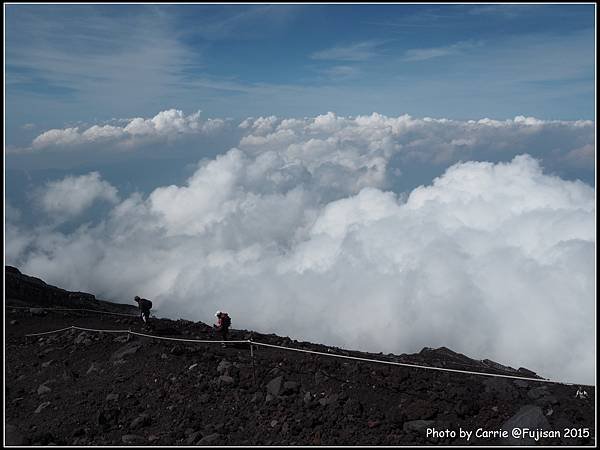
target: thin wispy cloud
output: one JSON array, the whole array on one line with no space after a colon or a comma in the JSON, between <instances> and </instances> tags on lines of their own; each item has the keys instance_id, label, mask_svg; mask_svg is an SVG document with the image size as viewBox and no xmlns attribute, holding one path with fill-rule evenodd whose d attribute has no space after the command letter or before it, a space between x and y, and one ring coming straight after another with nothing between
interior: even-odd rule
<instances>
[{"instance_id":1,"label":"thin wispy cloud","mask_svg":"<svg viewBox=\"0 0 600 450\"><path fill-rule=\"evenodd\" d=\"M197 36L210 41L249 39L257 39L275 30L279 30L286 26L295 17L295 13L302 7L298 5L252 5L234 9L225 7L221 12L209 7L197 5L197 11L205 13L196 18L194 27L181 32L184 37Z\"/></svg>"},{"instance_id":2,"label":"thin wispy cloud","mask_svg":"<svg viewBox=\"0 0 600 450\"><path fill-rule=\"evenodd\" d=\"M243 117L255 114L314 115L331 109L347 114L363 114L369 110L388 114L408 113L507 118L520 114L576 119L575 105L587 104L587 118L594 105L582 88L593 78L593 28L585 27L577 8L565 31L531 21L526 15L508 22L518 24L514 32L499 34L490 26L483 34L476 15L463 14L467 7L391 7L391 13L372 14L377 8L359 11L348 5L335 10L345 20L325 29L323 23L310 22L320 39L298 41L295 37L305 35L312 6L284 5L204 5L176 6L58 5L48 6L14 5L7 10L7 34L6 63L7 106L13 112L7 134L20 136L20 143L29 136L19 127L28 122L54 128L83 117L88 121L118 116L146 115L175 106L189 110L201 108L211 115ZM394 22L416 26L402 39L393 39ZM434 70L419 74L406 65L426 61L439 65ZM527 87L518 83L547 79L557 83ZM421 42L447 42L449 27L457 40L439 45L425 45ZM486 42L485 53L467 44ZM486 17L494 23L504 21L490 12ZM544 8L546 21L554 17L552 9ZM334 14L329 8L319 9L322 14ZM365 23L390 23L372 28ZM456 106L464 97L470 100L462 106ZM344 80L336 86L330 81ZM538 60L544 67L535 68Z\"/></svg>"},{"instance_id":3,"label":"thin wispy cloud","mask_svg":"<svg viewBox=\"0 0 600 450\"><path fill-rule=\"evenodd\" d=\"M375 40L371 40L345 45L340 45L315 52L310 55L311 59L320 60L347 61L355 61L353 62L365 61L381 55L381 47L386 43L383 41Z\"/></svg>"},{"instance_id":4,"label":"thin wispy cloud","mask_svg":"<svg viewBox=\"0 0 600 450\"><path fill-rule=\"evenodd\" d=\"M472 41L467 41L463 42L458 42L450 45L437 47L425 48L418 48L406 50L402 61L421 61L448 56L462 54L469 50L481 47L485 44L481 41L474 42Z\"/></svg>"},{"instance_id":5,"label":"thin wispy cloud","mask_svg":"<svg viewBox=\"0 0 600 450\"><path fill-rule=\"evenodd\" d=\"M362 70L357 67L346 65L338 65L323 69L323 73L328 77L333 80L339 81L340 80L347 80L355 78L360 75L361 71Z\"/></svg>"},{"instance_id":6,"label":"thin wispy cloud","mask_svg":"<svg viewBox=\"0 0 600 450\"><path fill-rule=\"evenodd\" d=\"M48 20L18 8L18 23L19 35L13 45L7 47L6 62L8 74L7 82L13 91L28 90L32 82L37 80L40 85L38 94L54 97L68 90L72 100L96 99L104 103L125 94L132 101L143 101L182 85L188 71L202 69L202 54L184 45L175 38L174 25L168 18L148 12L128 18L91 14L87 16L84 11L91 12L95 9L74 9L81 13L69 19ZM63 31L68 24L69 33L65 35Z\"/></svg>"},{"instance_id":7,"label":"thin wispy cloud","mask_svg":"<svg viewBox=\"0 0 600 450\"><path fill-rule=\"evenodd\" d=\"M477 16L490 15L503 17L509 19L517 18L524 14L528 14L535 13L535 5L519 4L489 4L487 5L476 5L471 7L467 10L467 14Z\"/></svg>"},{"instance_id":8,"label":"thin wispy cloud","mask_svg":"<svg viewBox=\"0 0 600 450\"><path fill-rule=\"evenodd\" d=\"M452 5L444 9L434 9L427 7L416 11L398 15L398 17L388 18L376 21L368 20L364 21L363 23L379 27L384 27L389 31L409 31L414 32L420 29L427 30L452 27L461 22L462 20L461 16L462 6Z\"/></svg>"}]
</instances>

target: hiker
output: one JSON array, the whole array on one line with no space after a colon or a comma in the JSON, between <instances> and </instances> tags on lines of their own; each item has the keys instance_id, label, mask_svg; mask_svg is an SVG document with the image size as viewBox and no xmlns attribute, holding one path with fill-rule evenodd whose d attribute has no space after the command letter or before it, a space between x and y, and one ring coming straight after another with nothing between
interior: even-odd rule
<instances>
[{"instance_id":1,"label":"hiker","mask_svg":"<svg viewBox=\"0 0 600 450\"><path fill-rule=\"evenodd\" d=\"M581 399L587 399L588 397L588 393L580 386L577 391L575 397Z\"/></svg>"},{"instance_id":2,"label":"hiker","mask_svg":"<svg viewBox=\"0 0 600 450\"><path fill-rule=\"evenodd\" d=\"M144 298L140 298L139 296L135 296L134 301L136 301L137 302L141 312L141 318L145 325L148 325L150 313L150 309L152 308L152 303L151 301Z\"/></svg>"},{"instance_id":3,"label":"hiker","mask_svg":"<svg viewBox=\"0 0 600 450\"><path fill-rule=\"evenodd\" d=\"M231 320L229 316L226 312L217 311L215 315L218 319L218 323L213 325L214 331L221 332L222 340L225 341L227 340L228 330L231 324ZM225 347L225 343L223 343L222 346Z\"/></svg>"}]
</instances>

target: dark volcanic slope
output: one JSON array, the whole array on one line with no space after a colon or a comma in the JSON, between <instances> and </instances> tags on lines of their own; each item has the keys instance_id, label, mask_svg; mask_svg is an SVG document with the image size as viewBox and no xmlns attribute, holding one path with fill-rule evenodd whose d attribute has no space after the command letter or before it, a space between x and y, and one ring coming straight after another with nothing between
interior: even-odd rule
<instances>
[{"instance_id":1,"label":"dark volcanic slope","mask_svg":"<svg viewBox=\"0 0 600 450\"><path fill-rule=\"evenodd\" d=\"M6 444L113 445L318 445L503 444L536 444L534 439L474 437L477 430L489 432L523 427L561 436L543 437L536 442L546 444L595 445L595 388L586 387L589 399L575 398L576 386L426 370L361 362L255 346L253 364L247 343L223 348L218 344L179 343L121 334L98 333L75 330L26 339L23 335L71 326L140 331L140 323L134 318L73 311L39 313L5 307L5 384ZM364 354L235 329L230 339L245 339L319 351L472 370L489 370L526 376L536 376L527 370L516 371L489 361L480 362L446 349L425 349L418 354L401 356ZM204 323L156 319L154 335L202 339L216 339ZM427 430L454 431L456 436L427 436ZM460 430L474 433L469 440L459 435ZM576 437L565 437L565 429L572 429ZM20 307L32 299L21 299ZM115 311L127 306L112 305Z\"/></svg>"}]
</instances>

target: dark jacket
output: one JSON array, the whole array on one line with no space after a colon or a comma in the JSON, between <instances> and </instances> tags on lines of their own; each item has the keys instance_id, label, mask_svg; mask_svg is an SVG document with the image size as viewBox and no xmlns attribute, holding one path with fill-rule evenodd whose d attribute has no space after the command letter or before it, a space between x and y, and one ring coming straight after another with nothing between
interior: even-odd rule
<instances>
[{"instance_id":1,"label":"dark jacket","mask_svg":"<svg viewBox=\"0 0 600 450\"><path fill-rule=\"evenodd\" d=\"M138 304L141 310L144 311L149 311L152 307L152 303L151 301L144 298L142 298L138 300Z\"/></svg>"}]
</instances>

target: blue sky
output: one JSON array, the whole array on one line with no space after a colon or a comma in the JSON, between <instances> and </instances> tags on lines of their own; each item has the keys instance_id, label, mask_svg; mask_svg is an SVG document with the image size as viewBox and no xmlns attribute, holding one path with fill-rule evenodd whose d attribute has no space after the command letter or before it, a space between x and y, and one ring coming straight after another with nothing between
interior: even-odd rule
<instances>
[{"instance_id":1,"label":"blue sky","mask_svg":"<svg viewBox=\"0 0 600 450\"><path fill-rule=\"evenodd\" d=\"M594 5L189 5L14 5L6 5L6 119L8 144L24 144L37 130L79 123L151 115L174 106L188 112L200 109L206 116L239 118L270 114L299 117L333 111L339 114L367 114L375 111L390 115L404 114L462 119L489 117L501 119L523 114L548 119L594 119Z\"/></svg>"}]
</instances>

